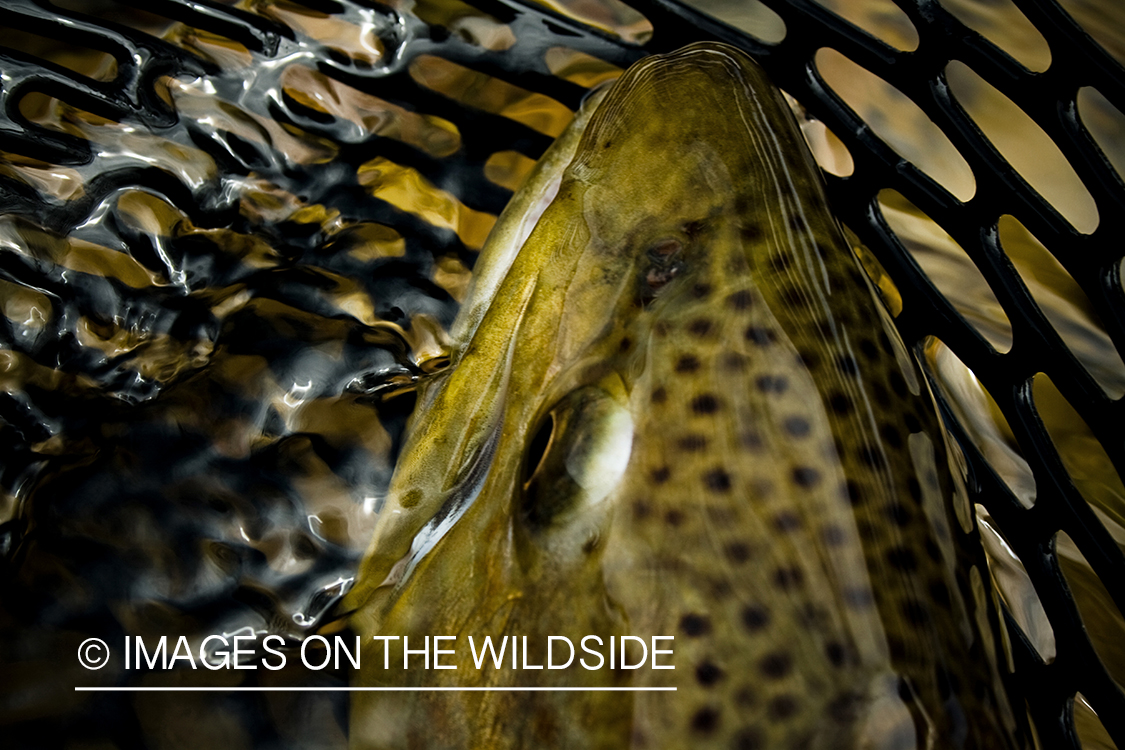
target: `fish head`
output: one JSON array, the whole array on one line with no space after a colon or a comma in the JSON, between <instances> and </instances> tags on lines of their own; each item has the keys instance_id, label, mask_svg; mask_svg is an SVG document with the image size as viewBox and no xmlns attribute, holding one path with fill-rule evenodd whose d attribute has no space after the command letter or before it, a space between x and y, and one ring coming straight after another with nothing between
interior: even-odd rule
<instances>
[{"instance_id":1,"label":"fish head","mask_svg":"<svg viewBox=\"0 0 1125 750\"><path fill-rule=\"evenodd\" d=\"M975 613L986 611L958 555L957 540L972 526L945 457L945 438L924 380L827 207L820 178L784 100L747 55L726 46L705 44L646 59L629 69L598 103L548 183L553 197L537 218L508 217L526 229L499 237L519 249L484 250L486 283L468 301L451 367L425 385L371 545L349 598L354 629L367 636L456 636L455 670L402 669L402 644L366 643L364 660L393 667L361 671L363 685L676 687L677 693L480 693L401 699L366 692L353 700L353 737L357 746L628 746L899 747L923 733L972 737L980 747L1007 747L988 628ZM530 671L517 662L475 664L467 638L527 638L533 650L519 657L541 665L549 636L565 636L577 645L589 634L602 646L623 635L675 639L675 670L607 668ZM950 694L950 681L984 687L967 707Z\"/></svg>"}]
</instances>

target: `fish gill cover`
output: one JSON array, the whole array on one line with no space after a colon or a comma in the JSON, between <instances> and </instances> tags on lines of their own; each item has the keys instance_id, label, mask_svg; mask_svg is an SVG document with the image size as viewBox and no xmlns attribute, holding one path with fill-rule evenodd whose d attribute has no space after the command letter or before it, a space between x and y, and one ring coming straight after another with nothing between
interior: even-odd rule
<instances>
[{"instance_id":1,"label":"fish gill cover","mask_svg":"<svg viewBox=\"0 0 1125 750\"><path fill-rule=\"evenodd\" d=\"M264 634L280 635L289 654L313 631L335 632L332 617L380 512L417 383L445 366L450 326L494 218L590 89L644 56L707 38L747 49L802 109L806 134L825 171L829 198L906 341L920 355L965 460L968 487L1005 607L1016 706L1024 701L1043 747L1122 745L1122 492L1125 316L1120 284L1122 201L1120 19L1115 5L1027 0L997 9L967 3L831 4L791 1L709 8L751 35L669 2L601 3L147 3L5 0L0 56L0 247L3 475L1 718L13 746L292 747L346 745L346 698L318 693L74 693L74 686L343 686L346 672L126 669L119 653L102 671L83 670L73 656L85 639L187 637L196 655L208 634L249 633L257 657Z\"/></svg>"}]
</instances>

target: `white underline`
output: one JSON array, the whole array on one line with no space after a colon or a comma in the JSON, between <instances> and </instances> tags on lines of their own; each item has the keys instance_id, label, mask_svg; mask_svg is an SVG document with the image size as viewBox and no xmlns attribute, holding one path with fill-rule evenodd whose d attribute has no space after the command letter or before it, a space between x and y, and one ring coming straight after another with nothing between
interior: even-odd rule
<instances>
[{"instance_id":1,"label":"white underline","mask_svg":"<svg viewBox=\"0 0 1125 750\"><path fill-rule=\"evenodd\" d=\"M75 686L75 692L630 692L677 691L677 687L469 687L261 687L120 687L116 686L102 687L83 687Z\"/></svg>"}]
</instances>

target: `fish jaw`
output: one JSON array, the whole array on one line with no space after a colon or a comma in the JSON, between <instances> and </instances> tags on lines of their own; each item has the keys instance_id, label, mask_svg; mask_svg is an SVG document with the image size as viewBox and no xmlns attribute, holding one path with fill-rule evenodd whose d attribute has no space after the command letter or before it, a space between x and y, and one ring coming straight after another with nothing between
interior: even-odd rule
<instances>
[{"instance_id":1,"label":"fish jaw","mask_svg":"<svg viewBox=\"0 0 1125 750\"><path fill-rule=\"evenodd\" d=\"M1017 743L990 644L995 640L981 577L959 550L971 541L971 514L956 515L957 482L948 467L944 434L918 365L902 344L828 211L817 173L780 95L743 54L722 45L697 45L631 67L595 110L553 197L499 283L490 284L449 373L427 385L351 602L355 630L370 635L524 636L541 645L551 636L675 636L675 671L475 669L464 647L451 659L457 670L363 670L360 684L508 686L677 687L677 693L425 695L407 700L363 693L352 702L355 746L398 747L418 742L470 747L731 747L912 747L916 737L939 746L1014 747ZM382 662L382 644L368 643L363 664Z\"/></svg>"}]
</instances>

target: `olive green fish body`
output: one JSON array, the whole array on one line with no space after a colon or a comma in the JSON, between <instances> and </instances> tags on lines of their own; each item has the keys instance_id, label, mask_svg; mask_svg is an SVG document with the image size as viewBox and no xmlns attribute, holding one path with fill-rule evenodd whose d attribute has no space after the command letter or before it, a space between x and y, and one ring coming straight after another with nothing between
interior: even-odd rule
<instances>
[{"instance_id":1,"label":"olive green fish body","mask_svg":"<svg viewBox=\"0 0 1125 750\"><path fill-rule=\"evenodd\" d=\"M486 302L475 301L451 370L427 385L374 539L351 597L358 633L391 636L457 635L456 670L368 669L384 658L381 642L367 643L360 682L372 685L677 687L676 692L359 694L353 702L352 733L356 747L484 747L1005 748L1019 745L997 669L987 572L973 567L971 517L949 467L944 434L921 371L898 337L826 206L818 174L780 95L745 55L722 45L696 45L634 65L598 104L547 207L502 278L492 268ZM548 636L566 636L577 643L586 635L674 636L674 670L570 669L475 668L464 640L527 635L530 664L543 664ZM402 665L401 641L395 641L388 664Z\"/></svg>"}]
</instances>

